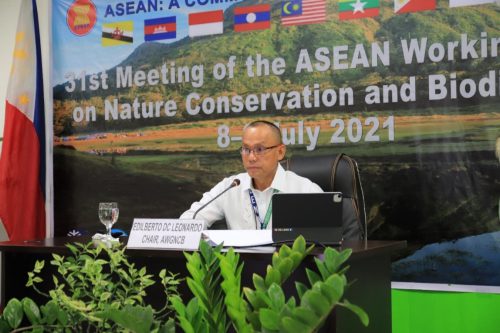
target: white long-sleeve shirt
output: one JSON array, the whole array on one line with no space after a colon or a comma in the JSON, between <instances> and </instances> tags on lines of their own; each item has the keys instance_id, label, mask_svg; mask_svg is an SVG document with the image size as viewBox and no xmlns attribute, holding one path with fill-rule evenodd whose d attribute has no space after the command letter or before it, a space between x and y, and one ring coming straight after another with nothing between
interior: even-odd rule
<instances>
[{"instance_id":1,"label":"white long-sleeve shirt","mask_svg":"<svg viewBox=\"0 0 500 333\"><path fill-rule=\"evenodd\" d=\"M193 203L189 209L181 215L180 219L191 219L196 211L203 205L230 186L234 179L240 179L240 185L229 190L204 208L197 214L196 219L206 220L206 227L210 226L216 221L225 219L229 229L260 229L260 224L255 215L250 200L249 189L251 189L255 197L260 216L264 220L272 196L276 191L286 193L314 193L323 192L319 186L308 179L300 176L290 171L285 171L281 165L278 165L277 171L270 187L263 191L253 188L251 177L246 173L242 173L225 178L211 189L209 192L204 193L201 200ZM272 227L272 216L266 228L269 229Z\"/></svg>"}]
</instances>

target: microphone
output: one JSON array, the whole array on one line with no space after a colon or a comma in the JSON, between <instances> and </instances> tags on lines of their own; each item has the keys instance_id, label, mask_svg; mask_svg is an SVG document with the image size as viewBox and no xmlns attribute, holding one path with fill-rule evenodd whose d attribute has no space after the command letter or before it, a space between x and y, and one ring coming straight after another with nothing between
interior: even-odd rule
<instances>
[{"instance_id":1,"label":"microphone","mask_svg":"<svg viewBox=\"0 0 500 333\"><path fill-rule=\"evenodd\" d=\"M232 188L237 186L240 184L240 180L236 178L232 182L226 189L221 192L216 196L209 201L198 209L193 215L192 219L195 219L197 214L207 206L210 204L223 194Z\"/></svg>"}]
</instances>

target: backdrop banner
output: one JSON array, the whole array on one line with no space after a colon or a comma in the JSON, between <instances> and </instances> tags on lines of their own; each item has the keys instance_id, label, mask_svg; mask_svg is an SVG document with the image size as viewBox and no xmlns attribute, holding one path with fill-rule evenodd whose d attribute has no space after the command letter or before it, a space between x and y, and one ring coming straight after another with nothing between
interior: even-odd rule
<instances>
[{"instance_id":1,"label":"backdrop banner","mask_svg":"<svg viewBox=\"0 0 500 333\"><path fill-rule=\"evenodd\" d=\"M500 8L495 1L453 0L284 0L280 1L156 0L53 0L53 52L55 235L91 234L105 230L97 216L99 201L118 201L121 213L114 233L128 233L134 218L176 218L221 178L242 171L239 151L243 126L255 119L267 119L279 125L290 156L346 153L358 162L364 188L370 240L408 240L409 247L393 259L393 281L488 285L500 286L500 235L499 212L500 186L500 61Z\"/></svg>"}]
</instances>

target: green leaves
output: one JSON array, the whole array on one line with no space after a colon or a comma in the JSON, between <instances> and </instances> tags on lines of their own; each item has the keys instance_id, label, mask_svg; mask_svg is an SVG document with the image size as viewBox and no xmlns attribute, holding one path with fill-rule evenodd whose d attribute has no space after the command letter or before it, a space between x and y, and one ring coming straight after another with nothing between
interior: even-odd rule
<instances>
[{"instance_id":1,"label":"green leaves","mask_svg":"<svg viewBox=\"0 0 500 333\"><path fill-rule=\"evenodd\" d=\"M223 245L212 248L207 242L201 241L199 251L191 254L185 253L187 261L186 267L191 276L186 278L187 284L195 298L190 301L186 309L198 309L199 313L199 317L195 316L189 320L189 311L184 311L183 315L179 314L178 310L182 308L179 303L182 300L176 299L177 306L174 306L177 312L177 316L181 324L191 330L192 320L200 320L199 327L196 328L196 332L202 331L213 332L223 332L227 330L227 312L223 292L221 288L223 281L221 269L220 254ZM226 272L229 270L230 256L226 264ZM236 260L233 253L232 261ZM195 299L197 303L192 303ZM237 272L233 272L233 275Z\"/></svg>"},{"instance_id":2,"label":"green leaves","mask_svg":"<svg viewBox=\"0 0 500 333\"><path fill-rule=\"evenodd\" d=\"M113 332L125 329L134 332L173 332L173 321L167 321L168 325L161 325L158 319L168 315L173 309L169 297L177 294L178 280L175 275L162 270L159 277L165 293L165 304L162 309L155 311L143 301L147 288L156 283L152 275L147 273L146 267L138 268L127 260L124 246L120 245L111 249L101 246L96 247L91 243L84 244L75 243L67 245L70 255L64 256L54 253L50 262L56 269L57 273L52 276L54 287L45 294L37 288L43 280L39 276L46 262L37 261L32 272L28 273L28 286L32 287L41 294L50 298L49 302L40 308L30 299L23 299L21 312L15 300L3 320L13 329L12 323L18 325L25 315L30 323L43 330L43 327L60 328L59 331L80 331L84 330Z\"/></svg>"},{"instance_id":3,"label":"green leaves","mask_svg":"<svg viewBox=\"0 0 500 333\"><path fill-rule=\"evenodd\" d=\"M110 309L106 311L106 314L116 323L122 327L135 333L147 333L151 332L151 327L152 327L154 318L153 314L153 310L150 305L145 307L139 306L127 305L120 309Z\"/></svg>"},{"instance_id":4,"label":"green leaves","mask_svg":"<svg viewBox=\"0 0 500 333\"><path fill-rule=\"evenodd\" d=\"M216 316L225 322L228 318L237 332L316 332L342 298L347 282L344 274L347 268L343 267L351 253L350 249L340 252L329 248L320 256L322 260L315 258L316 270L306 269L309 286L301 282L296 283L299 302L292 298L287 299L281 286L301 264L305 257L311 253L313 246L307 247L304 238L299 237L291 247L284 245L272 256L271 265L267 266L265 277L253 273L252 280L254 289L241 286L241 273L244 265L239 262L239 255L231 249L224 253L220 251L220 247L213 249L203 242L200 245L200 253L186 254L188 270L191 276L187 278L188 286L195 296L186 306L178 296L172 300L180 326L186 332L227 332L227 326L213 326ZM368 324L366 312L344 300L341 304L358 315L364 324ZM211 289L223 290L223 295ZM215 280L221 283L214 284Z\"/></svg>"},{"instance_id":5,"label":"green leaves","mask_svg":"<svg viewBox=\"0 0 500 333\"><path fill-rule=\"evenodd\" d=\"M31 324L35 325L40 323L41 318L39 309L35 302L29 298L24 297L22 301L21 301L23 309L23 310Z\"/></svg>"},{"instance_id":6,"label":"green leaves","mask_svg":"<svg viewBox=\"0 0 500 333\"><path fill-rule=\"evenodd\" d=\"M285 295L282 285L311 253L313 246L307 247L304 238L298 237L291 247L284 245L274 254L264 276L253 274L252 278L253 288L241 286L243 266L239 254L232 249L222 253L222 246L212 247L206 242L200 242L200 252L185 253L188 275L186 282L194 297L185 304L176 291L180 281L176 275L163 270L158 275L165 294L165 306L158 312L144 302L146 288L156 283L152 275L148 274L146 268L136 268L134 264L128 262L123 248L108 249L103 247L94 248L88 244L75 243L68 246L71 255L66 257L54 254L51 264L57 268L57 273L52 278L55 287L46 293L50 300L39 308L30 298L21 300L13 299L8 303L0 320L0 332L10 332L29 320L33 333L47 330L65 332L89 330L99 332L171 333L175 331L176 323L173 318L167 318L171 311L175 311L177 326L185 332L202 333L212 333L227 332L232 324L235 331L241 333L266 332L317 332L336 305L342 306L356 314L364 325L369 325L368 315L359 307L342 298L348 285L345 273L348 268L345 264L351 254L351 250L338 251L328 248L312 261L316 269L306 268L307 282L295 282L298 299ZM33 271L29 273L27 285L36 289L42 281L40 274L44 267L44 261L36 263Z\"/></svg>"},{"instance_id":7,"label":"green leaves","mask_svg":"<svg viewBox=\"0 0 500 333\"><path fill-rule=\"evenodd\" d=\"M16 328L20 325L23 317L23 308L22 304L18 299L14 298L8 302L6 307L5 308L3 313L3 317L9 325L10 327L15 329Z\"/></svg>"}]
</instances>

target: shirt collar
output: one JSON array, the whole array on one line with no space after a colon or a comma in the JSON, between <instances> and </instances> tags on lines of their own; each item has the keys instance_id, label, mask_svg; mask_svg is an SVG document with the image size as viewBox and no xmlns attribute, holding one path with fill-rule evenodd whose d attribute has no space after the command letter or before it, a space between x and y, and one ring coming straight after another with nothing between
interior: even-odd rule
<instances>
[{"instance_id":1,"label":"shirt collar","mask_svg":"<svg viewBox=\"0 0 500 333\"><path fill-rule=\"evenodd\" d=\"M285 192L285 183L286 185L285 176L285 172L286 172L279 162L278 167L274 178L272 183L271 184L270 188L275 189L281 192ZM253 189L251 177L246 172L244 176L245 177L242 177L240 186L242 191L246 191L249 189Z\"/></svg>"}]
</instances>

